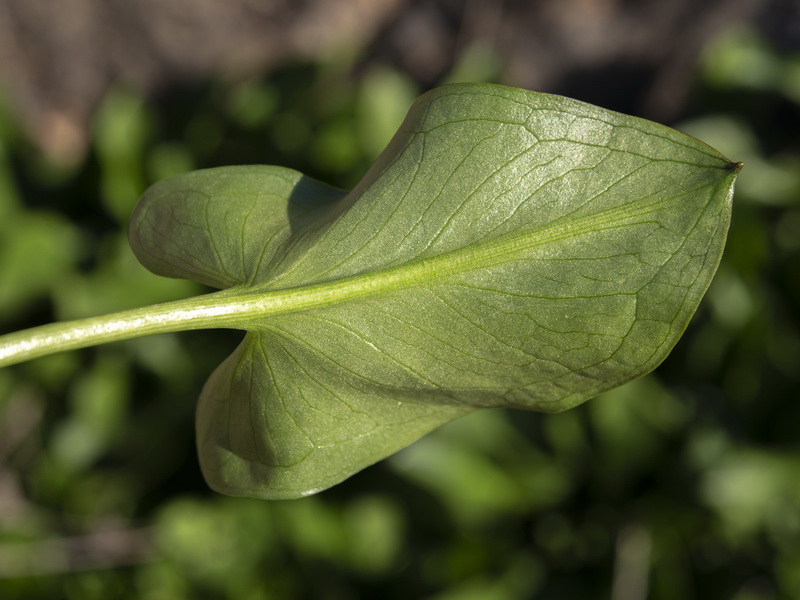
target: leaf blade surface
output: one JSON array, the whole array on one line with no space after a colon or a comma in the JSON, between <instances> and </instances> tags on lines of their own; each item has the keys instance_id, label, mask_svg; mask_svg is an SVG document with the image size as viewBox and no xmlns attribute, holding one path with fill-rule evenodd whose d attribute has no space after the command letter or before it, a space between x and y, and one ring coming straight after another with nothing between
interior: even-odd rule
<instances>
[{"instance_id":1,"label":"leaf blade surface","mask_svg":"<svg viewBox=\"0 0 800 600\"><path fill-rule=\"evenodd\" d=\"M183 251L166 244L146 246L151 260L167 275L201 276L234 296L270 298L287 290L317 289L316 301L269 313L243 315L239 326L249 331L241 347L213 374L201 397L198 419L200 456L210 485L227 493L289 498L323 489L397 450L440 424L479 408L503 406L550 411L563 410L655 368L679 339L717 268L729 223L735 166L711 148L671 129L568 99L490 85L459 84L440 88L418 99L390 145L354 190L346 194L306 182L302 195L295 188L306 180L291 171L259 171L265 184L280 175L261 211L263 230L242 228L234 243L246 251L220 251L212 221L205 218L206 238L173 221L171 232L159 231L159 223L185 205L186 188L196 184L234 224L253 214L253 181L240 185L236 176L227 179L224 193L208 192L208 181L177 180L145 198L133 226L134 249L146 247L140 240L175 239Z\"/></svg>"}]
</instances>

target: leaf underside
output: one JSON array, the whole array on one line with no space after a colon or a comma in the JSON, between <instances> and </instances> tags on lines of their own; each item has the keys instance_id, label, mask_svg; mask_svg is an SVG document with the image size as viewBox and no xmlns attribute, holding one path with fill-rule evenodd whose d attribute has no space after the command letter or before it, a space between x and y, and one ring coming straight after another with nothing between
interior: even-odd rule
<instances>
[{"instance_id":1,"label":"leaf underside","mask_svg":"<svg viewBox=\"0 0 800 600\"><path fill-rule=\"evenodd\" d=\"M294 498L324 489L405 446L440 425L481 407L506 407L559 412L650 371L664 359L685 328L717 268L729 224L733 183L738 168L708 146L666 127L564 98L487 84L458 84L436 89L416 100L395 138L352 192L335 190L288 169L268 166L228 167L185 174L156 184L143 197L131 223L131 244L141 262L156 273L193 279L225 290L226 297L271 297L287 290L318 289L314 302L289 302L280 309L242 317L243 343L212 375L201 394L197 417L199 454L209 485L224 493L271 498Z\"/></svg>"}]
</instances>

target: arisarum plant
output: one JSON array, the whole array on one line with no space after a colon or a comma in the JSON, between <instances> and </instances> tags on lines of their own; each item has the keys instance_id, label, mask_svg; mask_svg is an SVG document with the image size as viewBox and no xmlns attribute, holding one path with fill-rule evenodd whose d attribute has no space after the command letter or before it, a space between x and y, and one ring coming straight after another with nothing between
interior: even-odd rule
<instances>
[{"instance_id":1,"label":"arisarum plant","mask_svg":"<svg viewBox=\"0 0 800 600\"><path fill-rule=\"evenodd\" d=\"M337 190L289 169L271 166L226 167L188 173L157 183L143 195L130 224L130 243L138 259L155 274L192 279L221 290L189 299L78 321L48 325L0 337L0 367L54 352L155 333L204 328L231 328L246 331L242 344L212 373L201 394L197 415L197 442L204 475L212 488L229 494L271 498L299 497L330 487L447 422L489 406L560 412L652 370L666 357L685 329L717 269L728 230L734 181L741 167L699 141L663 126L561 97L487 84L454 84L420 96L386 150L353 190Z\"/></svg>"}]
</instances>

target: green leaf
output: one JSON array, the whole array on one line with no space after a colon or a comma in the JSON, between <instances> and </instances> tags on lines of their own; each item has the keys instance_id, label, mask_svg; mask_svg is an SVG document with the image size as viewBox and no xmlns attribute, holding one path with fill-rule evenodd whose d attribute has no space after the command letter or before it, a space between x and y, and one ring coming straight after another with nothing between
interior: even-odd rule
<instances>
[{"instance_id":1,"label":"green leaf","mask_svg":"<svg viewBox=\"0 0 800 600\"><path fill-rule=\"evenodd\" d=\"M131 226L131 242L140 261L159 274L191 278L226 290L208 298L231 312L224 325L248 331L243 342L211 377L203 390L197 416L199 453L209 485L222 492L270 498L296 497L324 489L399 449L442 424L479 408L499 406L559 412L654 369L674 346L706 290L719 262L729 223L733 182L739 167L704 144L668 128L561 97L484 84L457 84L436 89L417 100L392 142L352 192L336 191L290 170L274 167L234 167L195 172L159 183L144 195Z\"/></svg>"}]
</instances>

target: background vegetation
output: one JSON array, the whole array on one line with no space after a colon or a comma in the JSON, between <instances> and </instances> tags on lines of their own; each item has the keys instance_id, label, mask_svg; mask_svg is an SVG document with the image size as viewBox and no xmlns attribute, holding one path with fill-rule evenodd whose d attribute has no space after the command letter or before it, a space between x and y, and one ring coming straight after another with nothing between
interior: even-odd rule
<instances>
[{"instance_id":1,"label":"background vegetation","mask_svg":"<svg viewBox=\"0 0 800 600\"><path fill-rule=\"evenodd\" d=\"M691 69L686 93L667 121L746 165L739 179L730 238L721 270L683 340L657 372L561 415L487 410L449 425L320 496L293 501L267 502L218 496L205 487L194 454L193 412L200 388L211 370L237 344L238 333L212 331L165 335L49 357L0 371L0 598L284 599L433 598L437 600L603 598L618 600L693 598L775 599L800 597L800 227L800 47L774 43L755 29L737 26L712 37ZM0 332L168 300L202 291L193 283L157 278L138 266L126 244L126 222L144 187L171 174L208 166L254 163L281 164L345 188L357 181L396 127L412 100L429 85L453 79L519 83L508 74L506 57L485 43L461 47L456 62L430 82L386 59L366 60L352 48L282 64L255 76L196 78L152 95L120 82L106 90L92 117L85 150L66 160L37 144L8 106L0 110ZM636 111L624 89L604 90L606 108Z\"/></svg>"}]
</instances>

